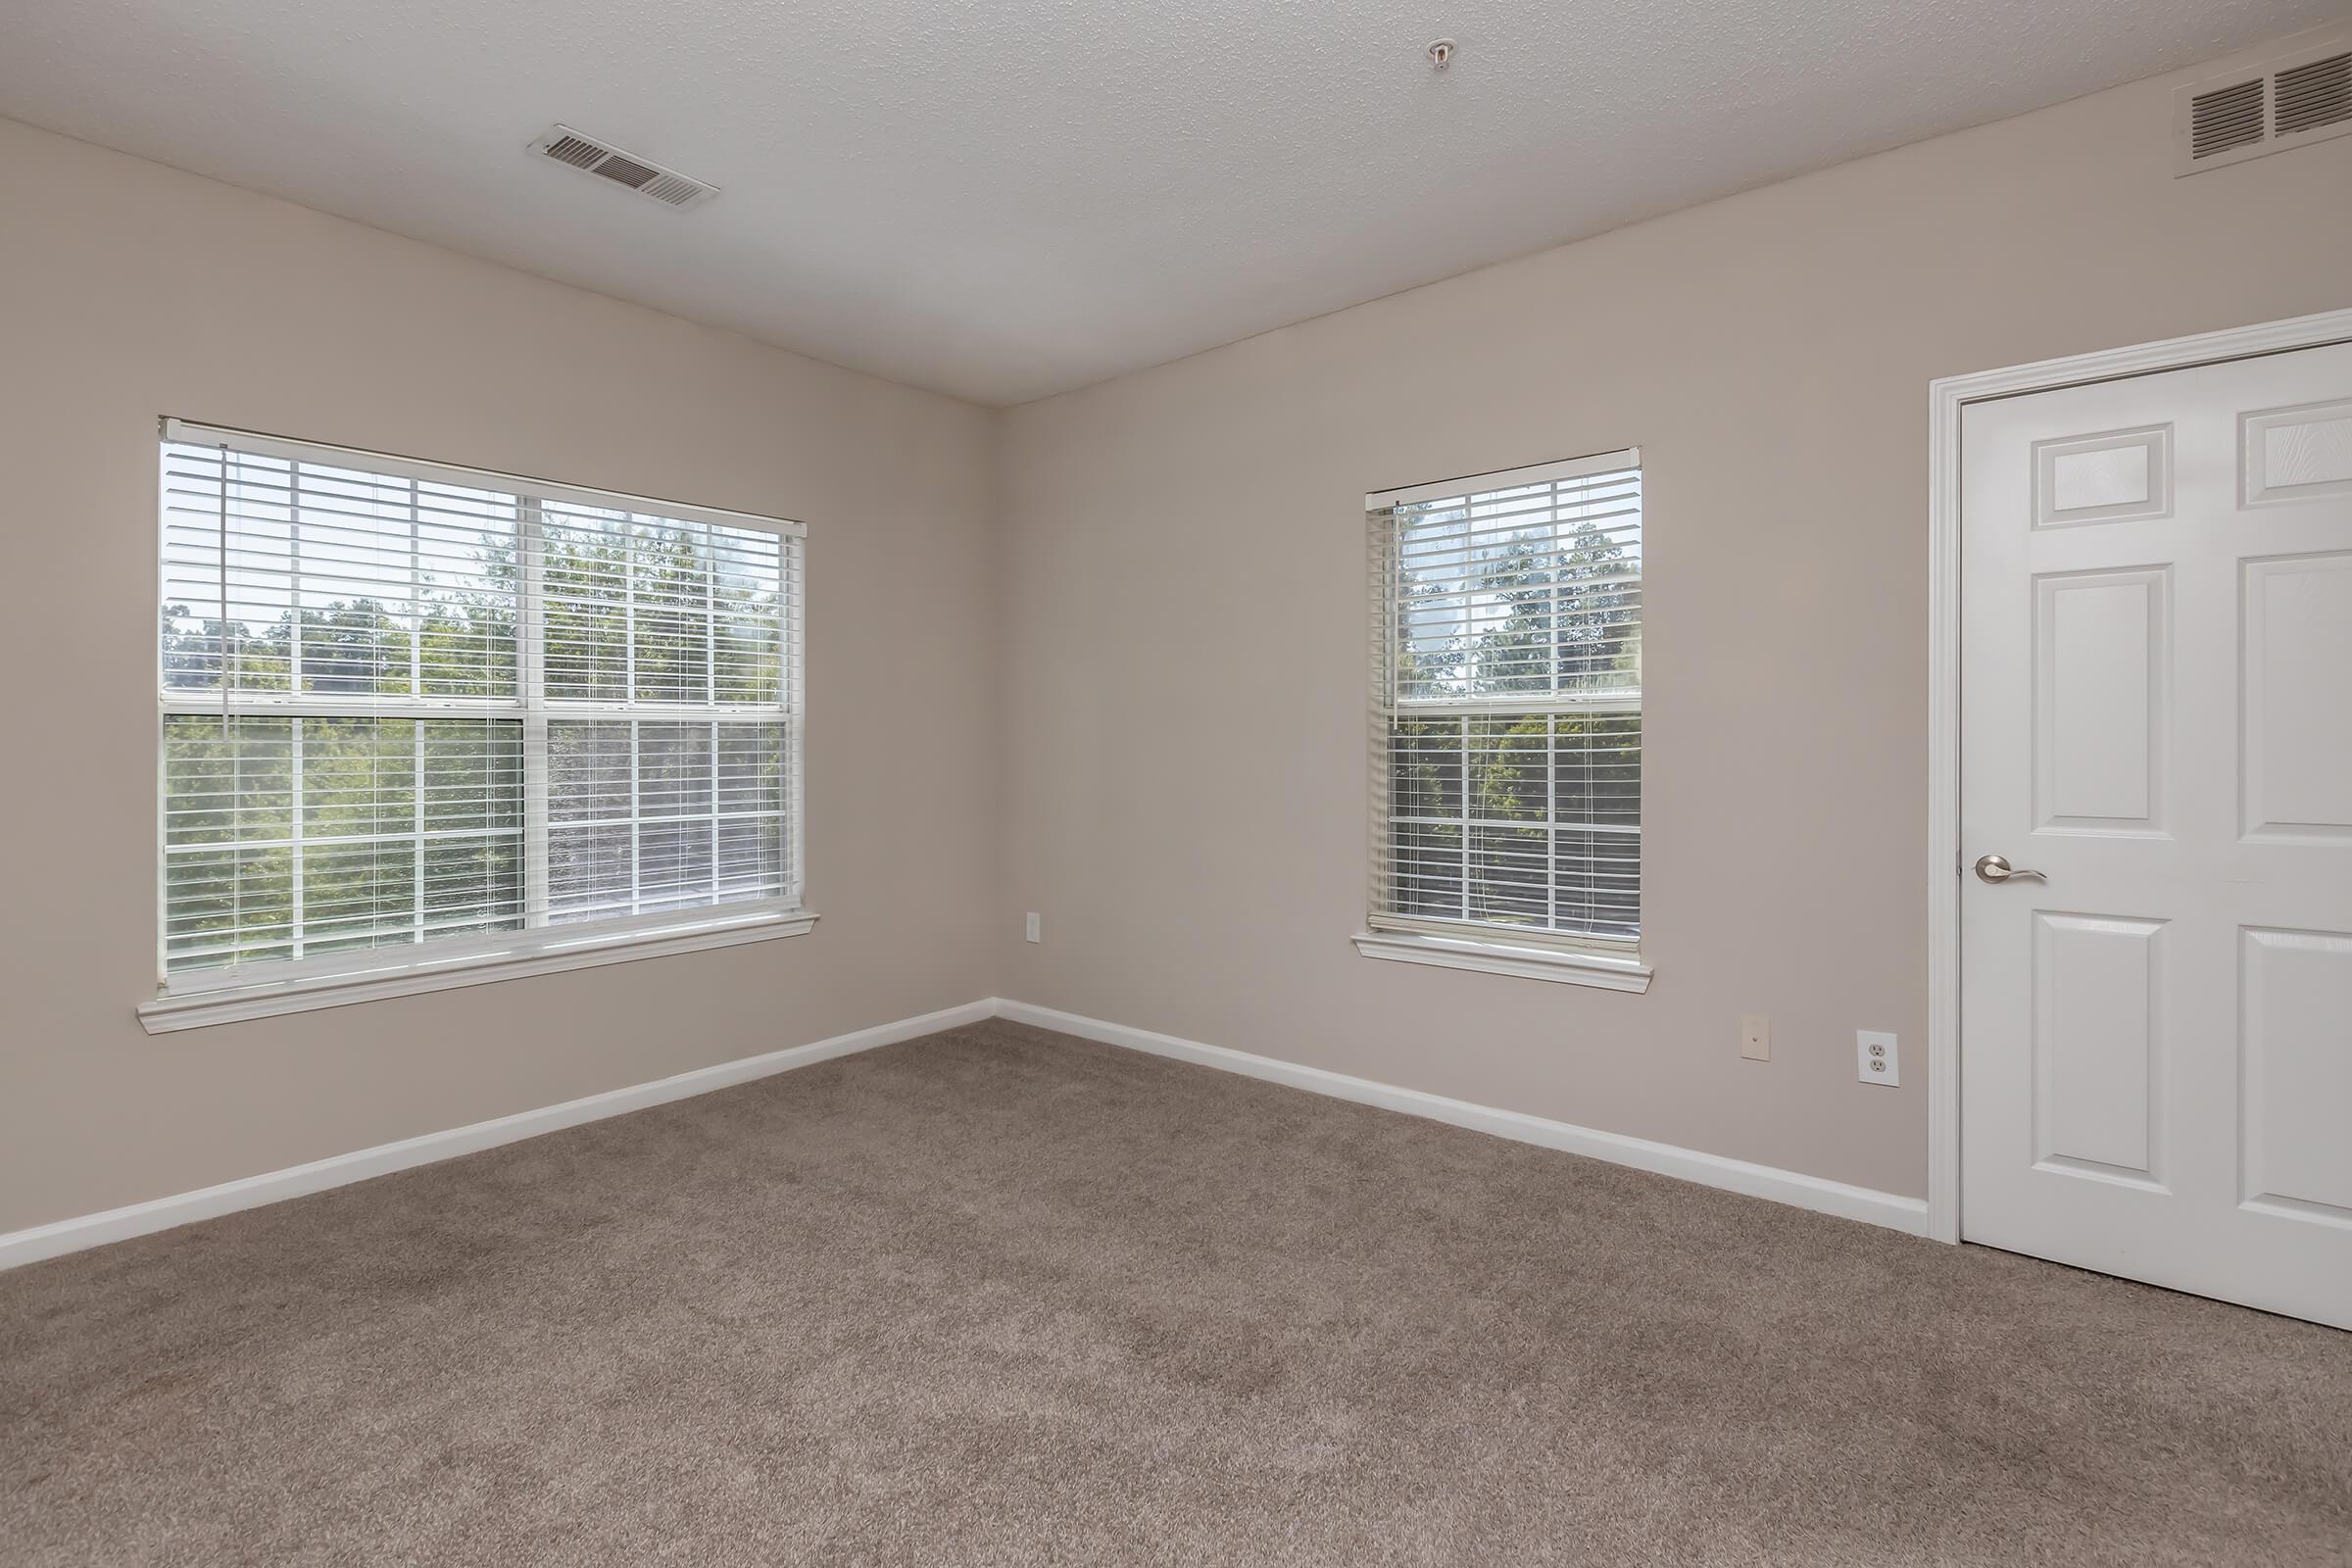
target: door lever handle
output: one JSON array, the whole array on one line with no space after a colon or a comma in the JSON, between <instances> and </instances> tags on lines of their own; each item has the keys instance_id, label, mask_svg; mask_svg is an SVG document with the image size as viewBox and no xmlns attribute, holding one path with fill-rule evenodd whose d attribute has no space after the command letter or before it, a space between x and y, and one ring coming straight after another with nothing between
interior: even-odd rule
<instances>
[{"instance_id":1,"label":"door lever handle","mask_svg":"<svg viewBox=\"0 0 2352 1568\"><path fill-rule=\"evenodd\" d=\"M2012 879L2027 878L2047 882L2047 875L2039 870L2014 867L2000 855L1984 855L1975 862L1974 870L1978 877L1985 883L1997 885Z\"/></svg>"}]
</instances>

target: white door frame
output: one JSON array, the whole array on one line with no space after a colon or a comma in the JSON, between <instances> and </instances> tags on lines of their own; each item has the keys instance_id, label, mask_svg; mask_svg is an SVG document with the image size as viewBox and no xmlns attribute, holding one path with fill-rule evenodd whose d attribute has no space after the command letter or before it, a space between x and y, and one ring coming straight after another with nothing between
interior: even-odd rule
<instances>
[{"instance_id":1,"label":"white door frame","mask_svg":"<svg viewBox=\"0 0 2352 1568\"><path fill-rule=\"evenodd\" d=\"M1934 380L1931 384L1929 692L1929 994L1928 998L1929 1176L1928 1236L1950 1244L1960 1241L1960 897L1963 890L1959 811L1960 712L1961 415L1969 403L2352 340L2352 308L2276 321Z\"/></svg>"}]
</instances>

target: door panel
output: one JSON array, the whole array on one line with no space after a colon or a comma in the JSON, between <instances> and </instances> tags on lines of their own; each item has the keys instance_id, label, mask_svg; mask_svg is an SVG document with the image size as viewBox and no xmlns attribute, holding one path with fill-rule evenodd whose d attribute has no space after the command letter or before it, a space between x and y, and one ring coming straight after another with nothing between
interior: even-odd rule
<instances>
[{"instance_id":1,"label":"door panel","mask_svg":"<svg viewBox=\"0 0 2352 1568\"><path fill-rule=\"evenodd\" d=\"M2171 428L2162 426L2038 442L2034 445L2036 491L2035 527L2053 527L2169 515L2171 508Z\"/></svg>"},{"instance_id":2,"label":"door panel","mask_svg":"<svg viewBox=\"0 0 2352 1568\"><path fill-rule=\"evenodd\" d=\"M2245 733L2245 832L2250 836L2313 836L2339 841L2352 837L2352 698L2346 694L2347 671L2352 671L2352 552L2249 561L2244 564L2242 700Z\"/></svg>"},{"instance_id":3,"label":"door panel","mask_svg":"<svg viewBox=\"0 0 2352 1568\"><path fill-rule=\"evenodd\" d=\"M2169 568L2157 567L2117 572L2070 573L2038 577L2034 659L2035 772L2040 827L2098 831L2160 832L2165 719L2171 709L2165 660L2169 645Z\"/></svg>"},{"instance_id":4,"label":"door panel","mask_svg":"<svg viewBox=\"0 0 2352 1568\"><path fill-rule=\"evenodd\" d=\"M2244 416L2245 497L2249 505L2278 504L2334 496L2352 496L2352 400L2340 400L2290 409L2263 410Z\"/></svg>"},{"instance_id":5,"label":"door panel","mask_svg":"<svg viewBox=\"0 0 2352 1568\"><path fill-rule=\"evenodd\" d=\"M2159 1132L2150 1115L2156 1101L2163 922L2040 911L2034 914L2034 1000L2035 1164L2156 1182Z\"/></svg>"},{"instance_id":6,"label":"door panel","mask_svg":"<svg viewBox=\"0 0 2352 1568\"><path fill-rule=\"evenodd\" d=\"M2343 1020L2352 1016L2352 934L2247 929L2241 933L2244 1198L2310 1218L2352 1224L2352 1136L2347 1136L2347 1108L2352 1106L2352 1054L2342 1049Z\"/></svg>"},{"instance_id":7,"label":"door panel","mask_svg":"<svg viewBox=\"0 0 2352 1568\"><path fill-rule=\"evenodd\" d=\"M1962 865L1990 853L2047 879L1965 880L1962 901L1962 1232L1968 1239L2352 1328L2352 346L2330 346L1973 405L1963 413Z\"/></svg>"}]
</instances>

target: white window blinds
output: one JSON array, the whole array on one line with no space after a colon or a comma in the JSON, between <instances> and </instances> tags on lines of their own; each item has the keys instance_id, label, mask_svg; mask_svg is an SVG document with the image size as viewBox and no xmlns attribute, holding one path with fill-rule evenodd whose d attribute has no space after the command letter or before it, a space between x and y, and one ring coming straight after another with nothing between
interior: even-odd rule
<instances>
[{"instance_id":1,"label":"white window blinds","mask_svg":"<svg viewBox=\"0 0 2352 1568\"><path fill-rule=\"evenodd\" d=\"M208 983L351 967L390 945L444 944L453 956L559 924L634 920L711 906L797 909L800 898L801 530L798 525L171 422L163 443L160 702L163 758L162 966L167 982Z\"/></svg>"},{"instance_id":2,"label":"white window blinds","mask_svg":"<svg viewBox=\"0 0 2352 1568\"><path fill-rule=\"evenodd\" d=\"M1632 947L1641 933L1641 628L1642 489L1639 452L1629 451L1367 497L1373 633L1374 844L1370 921L1374 928L1568 946Z\"/></svg>"}]
</instances>

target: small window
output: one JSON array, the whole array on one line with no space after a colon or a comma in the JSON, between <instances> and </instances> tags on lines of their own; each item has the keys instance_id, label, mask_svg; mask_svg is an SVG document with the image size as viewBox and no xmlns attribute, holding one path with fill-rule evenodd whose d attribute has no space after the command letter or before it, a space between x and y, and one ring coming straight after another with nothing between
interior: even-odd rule
<instances>
[{"instance_id":1,"label":"small window","mask_svg":"<svg viewBox=\"0 0 2352 1568\"><path fill-rule=\"evenodd\" d=\"M1369 923L1374 931L1633 956L1642 926L1642 477L1638 452L1625 452L1368 496L1374 647L1374 850Z\"/></svg>"},{"instance_id":2,"label":"small window","mask_svg":"<svg viewBox=\"0 0 2352 1568\"><path fill-rule=\"evenodd\" d=\"M800 907L801 528L797 525L172 422L162 445L160 963L167 992L384 968L393 949L430 950L430 962L566 947L613 928L659 930L692 910L791 911Z\"/></svg>"}]
</instances>

